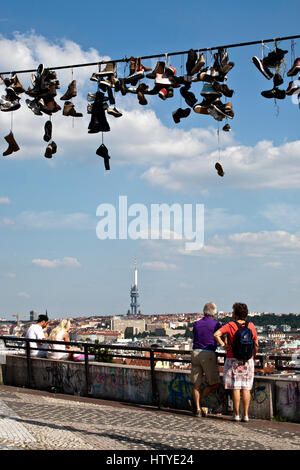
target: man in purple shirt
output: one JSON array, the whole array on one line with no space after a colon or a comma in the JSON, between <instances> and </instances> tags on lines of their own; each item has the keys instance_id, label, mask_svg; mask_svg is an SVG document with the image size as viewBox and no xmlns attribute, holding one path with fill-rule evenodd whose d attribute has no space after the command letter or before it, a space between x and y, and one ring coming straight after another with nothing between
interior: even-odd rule
<instances>
[{"instance_id":1,"label":"man in purple shirt","mask_svg":"<svg viewBox=\"0 0 300 470\"><path fill-rule=\"evenodd\" d=\"M203 310L204 316L201 320L196 321L193 326L193 350L191 354L192 369L191 372L191 381L193 385L193 396L195 408L195 413L196 417L205 416L201 407L200 403L203 398L217 389L220 383L220 378L215 351L217 347L217 344L214 338L214 334L222 325L214 319L218 309L214 303L206 303ZM206 385L202 392L200 392L203 376L205 376Z\"/></svg>"}]
</instances>

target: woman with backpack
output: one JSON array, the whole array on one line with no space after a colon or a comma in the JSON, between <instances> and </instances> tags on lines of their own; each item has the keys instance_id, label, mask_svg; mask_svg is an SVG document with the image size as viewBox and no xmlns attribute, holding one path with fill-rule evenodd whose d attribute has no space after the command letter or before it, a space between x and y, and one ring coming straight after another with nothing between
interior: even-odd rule
<instances>
[{"instance_id":1,"label":"woman with backpack","mask_svg":"<svg viewBox=\"0 0 300 470\"><path fill-rule=\"evenodd\" d=\"M253 386L254 374L254 357L258 350L258 342L256 329L253 323L246 321L248 313L248 308L246 304L240 303L234 303L232 315L233 320L228 323L215 332L214 336L218 344L224 348L226 352L226 358L224 366L223 375L224 388L232 390L232 396L234 412L234 421L240 421L239 410L241 395L244 411L242 422L249 422L248 412L251 396L250 392Z\"/></svg>"}]
</instances>

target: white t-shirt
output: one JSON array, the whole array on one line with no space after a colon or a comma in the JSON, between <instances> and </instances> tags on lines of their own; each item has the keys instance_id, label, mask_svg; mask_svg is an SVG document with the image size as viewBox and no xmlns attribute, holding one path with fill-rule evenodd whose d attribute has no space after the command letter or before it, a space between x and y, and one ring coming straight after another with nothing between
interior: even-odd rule
<instances>
[{"instance_id":1,"label":"white t-shirt","mask_svg":"<svg viewBox=\"0 0 300 470\"><path fill-rule=\"evenodd\" d=\"M58 352L54 351L57 350L65 350L65 345L63 344L49 344L48 347L51 351L47 350L46 357L50 359L65 359L68 357L68 353ZM66 332L63 330L59 332L57 336L56 341L62 341L64 336Z\"/></svg>"},{"instance_id":2,"label":"white t-shirt","mask_svg":"<svg viewBox=\"0 0 300 470\"><path fill-rule=\"evenodd\" d=\"M45 335L43 330L41 326L38 324L32 324L27 331L25 337L31 339L45 339ZM37 342L30 342L30 347L33 348L39 347ZM31 352L30 352L32 356L37 356L40 352L36 350L31 350Z\"/></svg>"}]
</instances>

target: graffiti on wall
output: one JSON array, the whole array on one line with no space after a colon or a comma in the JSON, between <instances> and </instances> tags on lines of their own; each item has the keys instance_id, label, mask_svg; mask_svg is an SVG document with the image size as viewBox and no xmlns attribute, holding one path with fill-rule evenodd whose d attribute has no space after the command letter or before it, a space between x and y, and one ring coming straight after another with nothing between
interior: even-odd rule
<instances>
[{"instance_id":1,"label":"graffiti on wall","mask_svg":"<svg viewBox=\"0 0 300 470\"><path fill-rule=\"evenodd\" d=\"M93 393L97 394L99 396L105 396L109 395L118 399L127 399L131 401L146 402L151 402L151 382L149 377L144 370L121 368L111 368L94 369L91 375L91 380Z\"/></svg>"},{"instance_id":2,"label":"graffiti on wall","mask_svg":"<svg viewBox=\"0 0 300 470\"><path fill-rule=\"evenodd\" d=\"M174 405L174 406L187 404L188 400L192 400L192 386L190 380L187 380L187 374L176 374L173 379L164 383L167 388L168 395L167 396L167 403Z\"/></svg>"},{"instance_id":3,"label":"graffiti on wall","mask_svg":"<svg viewBox=\"0 0 300 470\"><path fill-rule=\"evenodd\" d=\"M67 393L79 393L81 387L82 379L79 368L71 368L68 364L56 362L55 366L51 365L46 367L43 374L43 381L59 391Z\"/></svg>"},{"instance_id":4,"label":"graffiti on wall","mask_svg":"<svg viewBox=\"0 0 300 470\"><path fill-rule=\"evenodd\" d=\"M285 384L285 389L281 388L280 400L279 405L290 407L297 409L299 409L300 407L300 389L299 382L289 382Z\"/></svg>"},{"instance_id":5,"label":"graffiti on wall","mask_svg":"<svg viewBox=\"0 0 300 470\"><path fill-rule=\"evenodd\" d=\"M257 404L263 404L267 399L269 402L270 396L266 385L261 384L256 382L255 381L251 392L251 399Z\"/></svg>"}]
</instances>

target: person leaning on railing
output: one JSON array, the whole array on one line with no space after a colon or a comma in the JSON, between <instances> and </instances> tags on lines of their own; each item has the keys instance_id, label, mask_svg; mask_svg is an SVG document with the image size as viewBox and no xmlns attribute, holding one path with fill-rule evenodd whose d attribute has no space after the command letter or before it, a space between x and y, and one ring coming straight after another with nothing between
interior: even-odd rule
<instances>
[{"instance_id":1,"label":"person leaning on railing","mask_svg":"<svg viewBox=\"0 0 300 470\"><path fill-rule=\"evenodd\" d=\"M191 361L192 365L191 374L191 381L193 385L194 414L198 417L206 415L207 409L201 407L201 400L218 388L220 383L220 377L217 362L217 358L215 353L217 346L214 336L214 332L222 326L215 318L218 309L214 303L209 302L205 304L203 309L204 317L193 324L193 350L191 354ZM205 375L206 385L201 392L201 385Z\"/></svg>"},{"instance_id":2,"label":"person leaning on railing","mask_svg":"<svg viewBox=\"0 0 300 470\"><path fill-rule=\"evenodd\" d=\"M251 397L250 390L252 389L254 377L254 357L258 350L258 344L257 333L254 325L251 321L246 324L246 320L248 313L248 308L246 304L242 303L236 303L233 305L232 320L215 332L214 336L219 345L225 349L226 353L226 358L224 366L223 375L224 388L232 390L232 396L234 412L234 421L240 421L239 411L240 399L242 393L242 401L244 409L243 422L249 422L248 411ZM236 333L239 329L239 324L241 327L248 326L252 333L253 347L253 355L247 360L241 360L236 358L233 349L233 345ZM227 334L228 342L223 341Z\"/></svg>"}]
</instances>

